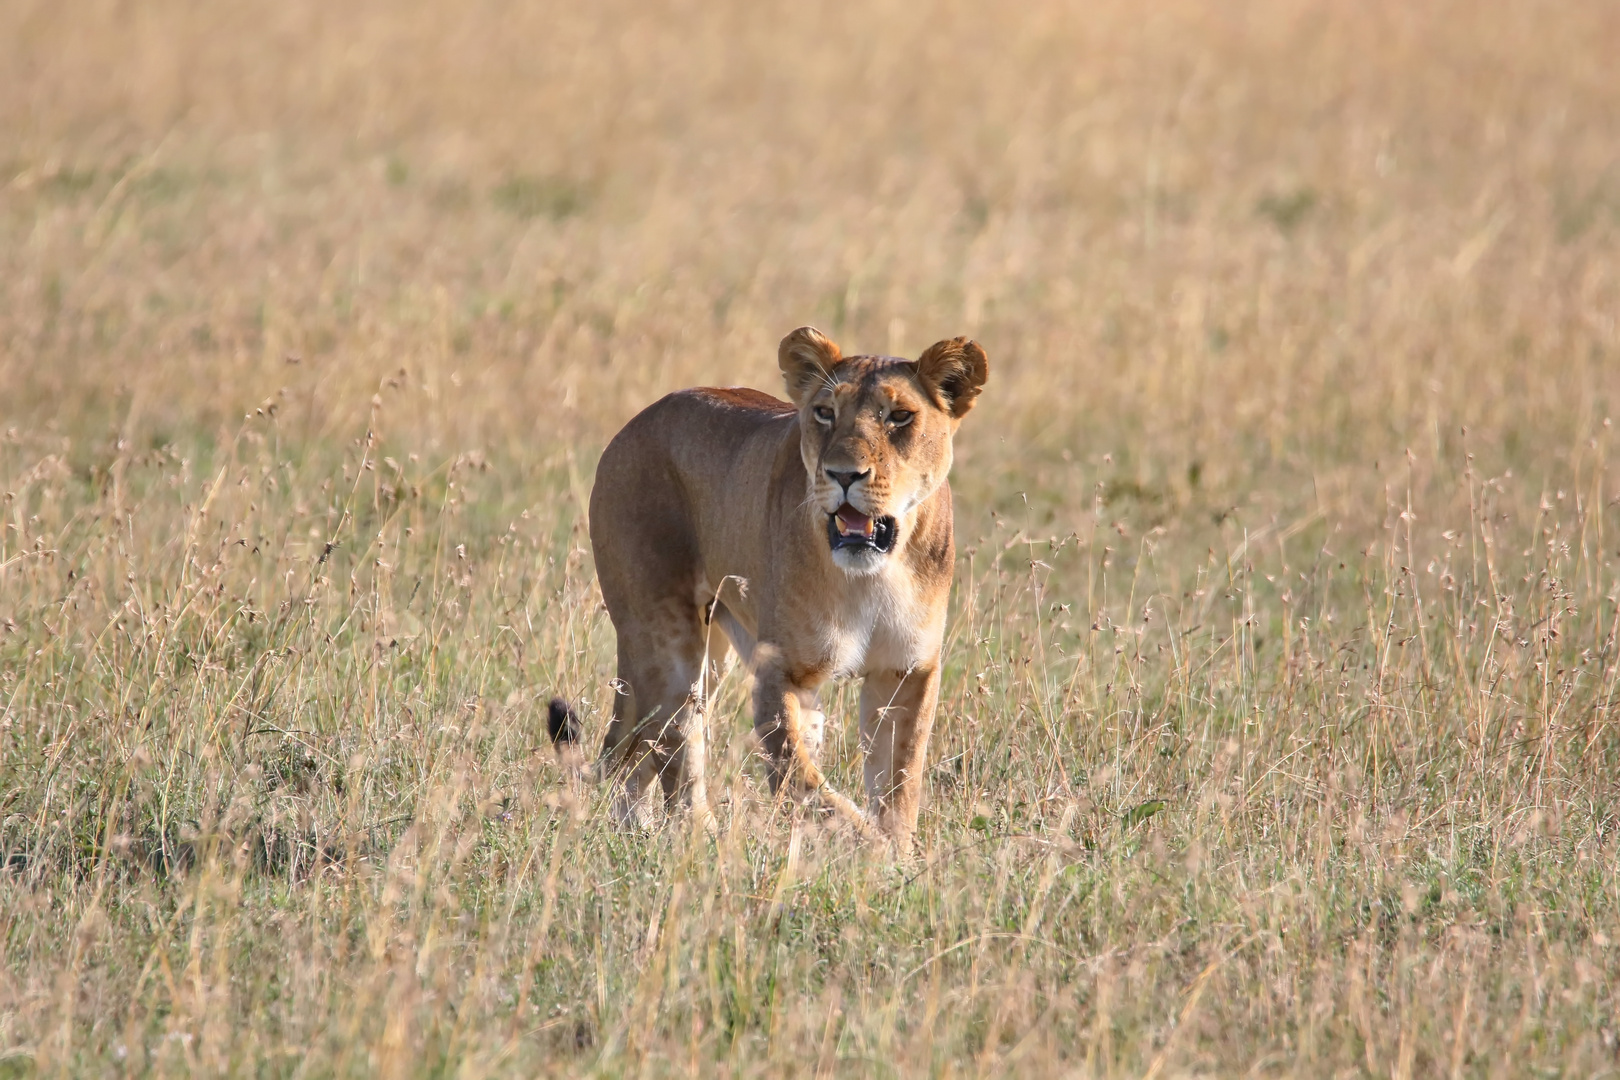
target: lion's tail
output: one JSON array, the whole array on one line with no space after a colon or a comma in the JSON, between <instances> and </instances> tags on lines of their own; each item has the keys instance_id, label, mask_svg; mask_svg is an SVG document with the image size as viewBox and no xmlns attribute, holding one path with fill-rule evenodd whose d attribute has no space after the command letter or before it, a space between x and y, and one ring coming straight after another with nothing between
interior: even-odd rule
<instances>
[{"instance_id":1,"label":"lion's tail","mask_svg":"<svg viewBox=\"0 0 1620 1080\"><path fill-rule=\"evenodd\" d=\"M594 765L588 765L583 745L583 726L575 709L563 697L554 697L548 702L547 719L547 730L559 761L569 774L587 783L594 783L600 780L600 770Z\"/></svg>"},{"instance_id":2,"label":"lion's tail","mask_svg":"<svg viewBox=\"0 0 1620 1080\"><path fill-rule=\"evenodd\" d=\"M553 697L549 702L547 723L548 733L554 747L560 752L571 749L577 752L581 743L582 727L578 715L563 697Z\"/></svg>"}]
</instances>

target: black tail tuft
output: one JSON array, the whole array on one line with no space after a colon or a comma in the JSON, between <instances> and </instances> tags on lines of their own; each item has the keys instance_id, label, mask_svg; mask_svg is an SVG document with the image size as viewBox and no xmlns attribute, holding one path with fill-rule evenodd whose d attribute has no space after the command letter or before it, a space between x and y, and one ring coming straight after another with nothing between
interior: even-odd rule
<instances>
[{"instance_id":1,"label":"black tail tuft","mask_svg":"<svg viewBox=\"0 0 1620 1080\"><path fill-rule=\"evenodd\" d=\"M548 732L554 745L561 747L577 745L580 741L582 732L579 718L573 708L562 697L555 697L550 700L548 708Z\"/></svg>"}]
</instances>

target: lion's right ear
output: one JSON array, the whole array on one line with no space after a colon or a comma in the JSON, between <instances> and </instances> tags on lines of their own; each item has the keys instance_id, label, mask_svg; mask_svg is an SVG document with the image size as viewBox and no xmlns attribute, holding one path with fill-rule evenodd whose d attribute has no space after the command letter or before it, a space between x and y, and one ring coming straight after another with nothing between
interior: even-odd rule
<instances>
[{"instance_id":1,"label":"lion's right ear","mask_svg":"<svg viewBox=\"0 0 1620 1080\"><path fill-rule=\"evenodd\" d=\"M825 383L842 359L840 348L814 327L802 326L784 337L779 346L778 356L788 395L795 405L801 405L808 396Z\"/></svg>"}]
</instances>

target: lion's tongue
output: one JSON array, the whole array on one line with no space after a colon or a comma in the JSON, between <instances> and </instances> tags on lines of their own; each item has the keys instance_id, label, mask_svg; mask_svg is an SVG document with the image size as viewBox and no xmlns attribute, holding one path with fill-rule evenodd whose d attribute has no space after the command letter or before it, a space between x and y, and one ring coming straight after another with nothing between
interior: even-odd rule
<instances>
[{"instance_id":1,"label":"lion's tongue","mask_svg":"<svg viewBox=\"0 0 1620 1080\"><path fill-rule=\"evenodd\" d=\"M872 519L846 503L836 511L840 534L846 536L871 537L875 531Z\"/></svg>"}]
</instances>

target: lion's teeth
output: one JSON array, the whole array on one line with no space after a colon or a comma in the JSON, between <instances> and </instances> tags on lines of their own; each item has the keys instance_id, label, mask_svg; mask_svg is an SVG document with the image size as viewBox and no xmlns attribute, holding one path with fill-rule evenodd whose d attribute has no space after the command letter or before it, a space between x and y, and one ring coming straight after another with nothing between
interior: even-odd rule
<instances>
[{"instance_id":1,"label":"lion's teeth","mask_svg":"<svg viewBox=\"0 0 1620 1080\"><path fill-rule=\"evenodd\" d=\"M837 511L835 515L839 535L847 537L856 536L870 539L875 533L875 524L873 519L846 504Z\"/></svg>"}]
</instances>

